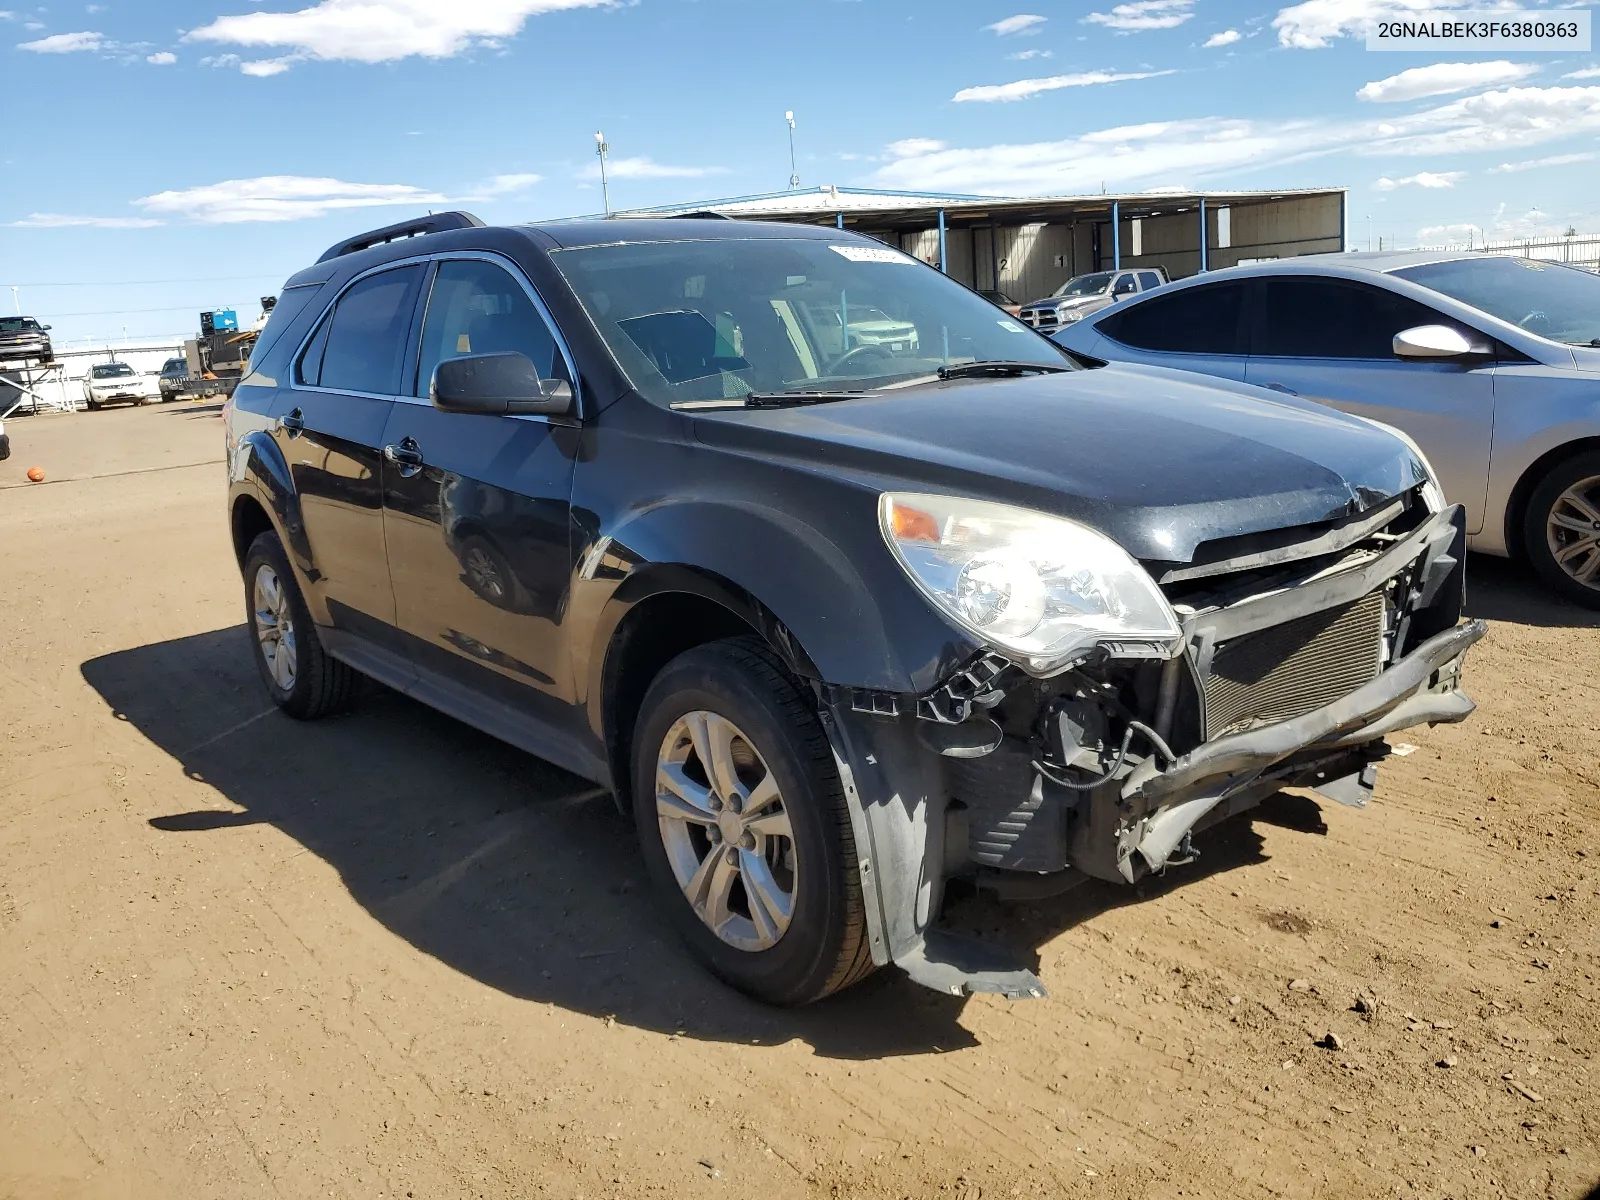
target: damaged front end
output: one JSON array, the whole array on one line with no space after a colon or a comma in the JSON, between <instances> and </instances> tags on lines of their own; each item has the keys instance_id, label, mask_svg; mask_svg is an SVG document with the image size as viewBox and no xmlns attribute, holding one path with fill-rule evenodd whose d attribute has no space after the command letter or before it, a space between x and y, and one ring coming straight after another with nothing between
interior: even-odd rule
<instances>
[{"instance_id":1,"label":"damaged front end","mask_svg":"<svg viewBox=\"0 0 1600 1200\"><path fill-rule=\"evenodd\" d=\"M1048 894L1090 877L1125 883L1193 860L1192 833L1249 808L1283 787L1309 787L1342 804L1366 805L1391 733L1416 725L1460 721L1474 708L1458 684L1464 652L1486 632L1482 621L1462 622L1465 532L1461 510L1430 503L1424 486L1364 510L1313 526L1202 543L1187 563L1145 564L1177 620L1179 635L1168 642L1100 638L1048 672L1008 654L985 652L927 694L916 696L822 687L823 712L852 814L875 961L900 965L918 982L952 994L992 990L1014 998L1043 995L1042 983L1007 950L937 928L946 881L964 877L1011 895Z\"/></svg>"}]
</instances>

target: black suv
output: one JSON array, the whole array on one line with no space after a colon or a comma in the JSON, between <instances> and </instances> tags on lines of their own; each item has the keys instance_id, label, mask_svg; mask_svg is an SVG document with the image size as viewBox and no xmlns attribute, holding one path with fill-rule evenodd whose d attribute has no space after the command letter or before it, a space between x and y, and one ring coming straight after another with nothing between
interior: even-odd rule
<instances>
[{"instance_id":1,"label":"black suv","mask_svg":"<svg viewBox=\"0 0 1600 1200\"><path fill-rule=\"evenodd\" d=\"M41 364L48 364L54 360L52 343L49 334L50 326L40 324L35 318L26 316L0 316L0 361L34 361Z\"/></svg>"},{"instance_id":2,"label":"black suv","mask_svg":"<svg viewBox=\"0 0 1600 1200\"><path fill-rule=\"evenodd\" d=\"M828 228L696 219L616 219L488 229L466 214L445 214L352 238L288 281L228 409L229 510L255 656L271 696L291 716L314 719L350 703L359 672L609 788L634 819L648 868L688 946L726 981L773 1003L813 1001L890 962L939 991L1041 995L1041 982L1007 951L939 927L947 881L1040 893L1089 877L1128 882L1194 858L1190 834L1293 784L1364 805L1392 731L1467 716L1460 662L1484 625L1461 622L1464 526L1417 449L1389 429L1293 398L1159 369L1081 363L952 279L874 240ZM916 336L855 340L866 310Z\"/></svg>"},{"instance_id":3,"label":"black suv","mask_svg":"<svg viewBox=\"0 0 1600 1200\"><path fill-rule=\"evenodd\" d=\"M190 377L187 358L182 356L174 356L164 362L158 378L158 385L162 402L174 401L187 391Z\"/></svg>"}]
</instances>

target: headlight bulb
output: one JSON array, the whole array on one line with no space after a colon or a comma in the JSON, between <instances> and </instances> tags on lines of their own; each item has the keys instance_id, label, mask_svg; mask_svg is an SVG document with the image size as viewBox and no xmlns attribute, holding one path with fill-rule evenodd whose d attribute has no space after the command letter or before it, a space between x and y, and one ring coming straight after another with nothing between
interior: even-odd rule
<instances>
[{"instance_id":1,"label":"headlight bulb","mask_svg":"<svg viewBox=\"0 0 1600 1200\"><path fill-rule=\"evenodd\" d=\"M1046 592L1037 572L1030 563L999 556L972 560L962 568L956 583L956 599L963 613L973 625L988 632L1006 636L1025 636L1037 628L1045 613Z\"/></svg>"}]
</instances>

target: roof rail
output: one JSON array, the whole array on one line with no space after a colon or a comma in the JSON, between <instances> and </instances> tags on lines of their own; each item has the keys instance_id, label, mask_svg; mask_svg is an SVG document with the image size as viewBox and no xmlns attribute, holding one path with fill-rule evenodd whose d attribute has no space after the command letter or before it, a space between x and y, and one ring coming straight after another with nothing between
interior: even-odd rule
<instances>
[{"instance_id":1,"label":"roof rail","mask_svg":"<svg viewBox=\"0 0 1600 1200\"><path fill-rule=\"evenodd\" d=\"M723 213L709 210L701 210L685 213L674 214L667 219L709 219L730 220L734 219Z\"/></svg>"},{"instance_id":2,"label":"roof rail","mask_svg":"<svg viewBox=\"0 0 1600 1200\"><path fill-rule=\"evenodd\" d=\"M328 249L317 261L323 262L378 245L406 238L459 229L484 227L484 222L473 215L462 210L429 215L425 217L395 224L367 232L341 242Z\"/></svg>"}]
</instances>

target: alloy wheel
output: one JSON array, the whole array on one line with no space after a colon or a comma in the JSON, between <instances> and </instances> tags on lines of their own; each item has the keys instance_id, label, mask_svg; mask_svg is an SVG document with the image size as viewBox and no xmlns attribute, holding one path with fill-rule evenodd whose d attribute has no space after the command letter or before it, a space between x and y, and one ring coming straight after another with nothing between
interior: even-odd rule
<instances>
[{"instance_id":1,"label":"alloy wheel","mask_svg":"<svg viewBox=\"0 0 1600 1200\"><path fill-rule=\"evenodd\" d=\"M1600 476L1593 476L1574 483L1557 497L1547 516L1547 536L1549 549L1557 565L1573 580L1589 589L1600 590Z\"/></svg>"},{"instance_id":2,"label":"alloy wheel","mask_svg":"<svg viewBox=\"0 0 1600 1200\"><path fill-rule=\"evenodd\" d=\"M256 632L269 675L280 690L286 693L293 691L296 677L296 645L294 624L287 591L271 564L261 563L254 577L252 607Z\"/></svg>"},{"instance_id":3,"label":"alloy wheel","mask_svg":"<svg viewBox=\"0 0 1600 1200\"><path fill-rule=\"evenodd\" d=\"M785 935L794 912L798 880L795 842L791 822L775 777L748 737L728 719L710 711L687 712L667 731L658 755L655 790L658 827L672 872L697 916L721 941L737 949L754 952L771 948Z\"/></svg>"}]
</instances>

